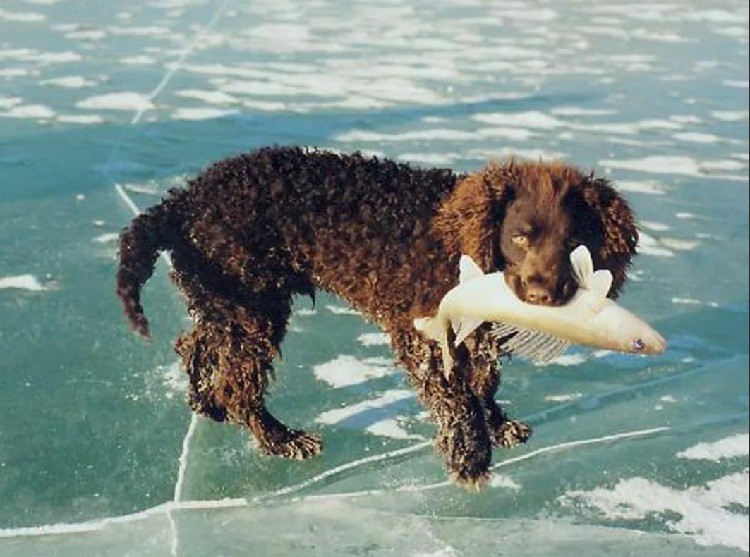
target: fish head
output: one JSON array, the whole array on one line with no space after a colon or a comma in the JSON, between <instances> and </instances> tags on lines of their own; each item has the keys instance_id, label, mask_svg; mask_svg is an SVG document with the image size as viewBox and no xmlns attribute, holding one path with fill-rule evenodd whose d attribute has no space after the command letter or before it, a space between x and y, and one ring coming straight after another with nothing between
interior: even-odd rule
<instances>
[{"instance_id":1,"label":"fish head","mask_svg":"<svg viewBox=\"0 0 750 557\"><path fill-rule=\"evenodd\" d=\"M651 355L657 355L663 353L666 348L666 341L663 336L649 325L629 312L617 321L615 333L619 340L620 351L624 353Z\"/></svg>"}]
</instances>

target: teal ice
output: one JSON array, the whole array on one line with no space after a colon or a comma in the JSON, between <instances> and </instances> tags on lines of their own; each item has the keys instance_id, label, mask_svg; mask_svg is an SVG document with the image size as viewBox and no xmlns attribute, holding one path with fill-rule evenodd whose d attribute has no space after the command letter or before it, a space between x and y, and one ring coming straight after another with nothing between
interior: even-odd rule
<instances>
[{"instance_id":1,"label":"teal ice","mask_svg":"<svg viewBox=\"0 0 750 557\"><path fill-rule=\"evenodd\" d=\"M0 18L0 556L392 555L396 556L747 555L748 536L748 3L737 0L665 2L422 0L343 1L158 0L147 2L76 0L2 0ZM112 289L117 233L133 215L215 159L276 142L376 153L418 165L474 170L494 157L561 158L611 178L636 210L643 239L622 304L660 329L670 343L664 356L645 358L575 348L543 368L518 359L506 364L500 393L511 414L534 424L535 434L526 447L495 451L492 485L478 495L451 486L430 442L433 430L378 330L334 297L298 301L269 404L288 423L320 432L326 440L326 454L309 462L287 462L258 455L245 431L192 417L184 401L185 381L170 344L189 321L163 262L144 292L155 340L147 344L128 332Z\"/></svg>"}]
</instances>

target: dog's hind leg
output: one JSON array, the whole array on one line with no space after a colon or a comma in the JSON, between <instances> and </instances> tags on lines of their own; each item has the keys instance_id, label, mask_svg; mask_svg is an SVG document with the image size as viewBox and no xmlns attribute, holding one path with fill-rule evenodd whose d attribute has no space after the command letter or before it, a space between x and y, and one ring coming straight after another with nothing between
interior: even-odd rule
<instances>
[{"instance_id":1,"label":"dog's hind leg","mask_svg":"<svg viewBox=\"0 0 750 557\"><path fill-rule=\"evenodd\" d=\"M483 406L468 384L465 370L466 362L458 359L449 380L441 369L442 359L437 348L426 341L414 330L410 331L405 327L392 335L392 343L401 363L405 368L421 402L429 409L431 419L439 426L435 444L436 448L443 458L452 480L459 485L477 490L486 483L490 476L489 467L491 460L492 443L489 435Z\"/></svg>"},{"instance_id":2,"label":"dog's hind leg","mask_svg":"<svg viewBox=\"0 0 750 557\"><path fill-rule=\"evenodd\" d=\"M470 363L469 382L471 389L481 401L485 410L487 421L487 426L494 445L504 447L510 447L527 442L532 433L532 429L529 425L509 418L494 398L500 385L499 352L496 340L490 330L486 328L480 328L467 338L462 349Z\"/></svg>"},{"instance_id":3,"label":"dog's hind leg","mask_svg":"<svg viewBox=\"0 0 750 557\"><path fill-rule=\"evenodd\" d=\"M206 259L203 251L186 241L176 245L172 252L173 269L172 278L186 297L189 309L195 323L193 330L182 334L174 345L190 378L189 402L193 410L219 421L229 421L249 428L262 453L303 460L322 451L322 443L319 437L286 426L267 410L264 399L273 371L273 360L280 352L280 345L286 333L293 293L312 291L311 283L291 270L270 272L263 276L259 271L271 268L270 259L252 262L246 250L235 244L220 265Z\"/></svg>"},{"instance_id":4,"label":"dog's hind leg","mask_svg":"<svg viewBox=\"0 0 750 557\"><path fill-rule=\"evenodd\" d=\"M266 408L264 398L273 370L272 360L279 352L279 345L285 333L287 321L291 310L291 295L279 292L247 295L231 299L222 298L212 295L210 304L196 304L192 296L201 285L194 283L187 290L196 324L193 330L180 336L174 347L182 359L190 379L190 404L193 409L218 421L227 421L248 427L257 441L259 450L266 454L296 459L305 459L316 455L323 449L320 437L288 427L273 416ZM181 276L180 284L184 292L187 280Z\"/></svg>"}]
</instances>

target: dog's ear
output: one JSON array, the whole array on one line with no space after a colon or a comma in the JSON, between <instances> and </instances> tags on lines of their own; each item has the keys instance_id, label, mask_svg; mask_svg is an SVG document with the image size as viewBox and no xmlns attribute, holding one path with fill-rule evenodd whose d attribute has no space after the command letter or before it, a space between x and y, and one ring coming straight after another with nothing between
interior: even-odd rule
<instances>
[{"instance_id":1,"label":"dog's ear","mask_svg":"<svg viewBox=\"0 0 750 557\"><path fill-rule=\"evenodd\" d=\"M603 237L595 258L597 262L597 268L607 268L613 273L613 281L610 297L616 298L620 292L626 277L626 273L630 265L632 256L636 254L636 248L639 236L631 208L627 202L614 188L608 180L594 177L590 175L581 182L580 192L583 203L600 222Z\"/></svg>"},{"instance_id":2,"label":"dog's ear","mask_svg":"<svg viewBox=\"0 0 750 557\"><path fill-rule=\"evenodd\" d=\"M463 254L470 256L485 272L492 272L503 268L504 262L500 248L500 233L507 206L514 196L513 182L507 166L491 165L482 171L465 176L459 180L454 190L441 207L433 223L433 228L439 236L450 255Z\"/></svg>"}]
</instances>

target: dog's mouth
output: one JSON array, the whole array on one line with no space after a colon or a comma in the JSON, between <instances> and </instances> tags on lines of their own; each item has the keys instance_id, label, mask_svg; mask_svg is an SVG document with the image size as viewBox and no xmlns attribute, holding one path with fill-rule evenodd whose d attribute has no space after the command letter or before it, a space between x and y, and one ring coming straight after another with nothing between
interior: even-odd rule
<instances>
[{"instance_id":1,"label":"dog's mouth","mask_svg":"<svg viewBox=\"0 0 750 557\"><path fill-rule=\"evenodd\" d=\"M506 270L504 274L506 282L520 300L526 303L553 307L564 305L573 297L577 288L577 284L574 280L570 279L559 281L555 286L541 285L537 285L530 287L526 281L519 275L510 270Z\"/></svg>"}]
</instances>

